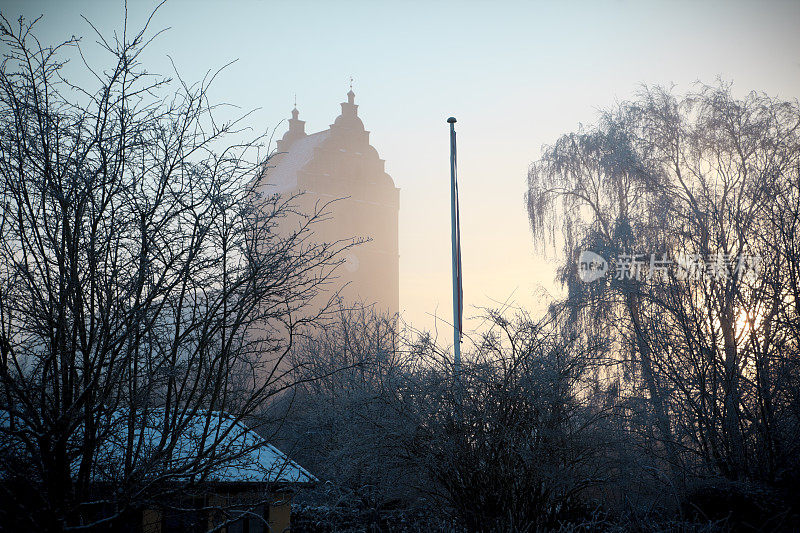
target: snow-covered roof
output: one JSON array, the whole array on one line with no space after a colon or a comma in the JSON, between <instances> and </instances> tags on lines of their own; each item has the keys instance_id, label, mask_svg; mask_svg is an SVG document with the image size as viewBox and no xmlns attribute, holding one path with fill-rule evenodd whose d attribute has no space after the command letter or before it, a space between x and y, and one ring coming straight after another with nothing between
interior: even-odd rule
<instances>
[{"instance_id":1,"label":"snow-covered roof","mask_svg":"<svg viewBox=\"0 0 800 533\"><path fill-rule=\"evenodd\" d=\"M330 130L324 130L314 134L303 137L295 141L287 152L280 154L276 159L275 165L269 168L266 173L266 192L270 194L275 193L282 193L296 189L298 185L297 180L298 172L310 162L314 154L314 149L322 145L330 134Z\"/></svg>"},{"instance_id":2,"label":"snow-covered roof","mask_svg":"<svg viewBox=\"0 0 800 533\"><path fill-rule=\"evenodd\" d=\"M191 461L201 457L205 450L211 446L215 447L217 456L221 456L224 460L210 470L209 480L221 482L259 482L282 483L304 483L317 481L312 475L240 421L219 412L199 412L189 422L185 430L181 433L173 451L172 461ZM149 440L156 443L161 439L160 421L149 429Z\"/></svg>"},{"instance_id":3,"label":"snow-covered roof","mask_svg":"<svg viewBox=\"0 0 800 533\"><path fill-rule=\"evenodd\" d=\"M134 448L139 450L135 464L141 468L145 476L167 474L173 479L198 479L198 473L202 472L204 481L227 483L262 483L299 484L317 482L315 477L240 421L217 411L198 411L193 417L185 418L180 431L171 431L166 445L162 445L164 409L151 409L144 415L138 415L135 422ZM128 433L128 417L118 411L109 418L110 435L98 448L93 475L94 480L112 482L120 476ZM8 412L0 409L0 430L9 428ZM74 469L77 474L79 462L75 462ZM169 442L169 437L173 437L175 442Z\"/></svg>"}]
</instances>

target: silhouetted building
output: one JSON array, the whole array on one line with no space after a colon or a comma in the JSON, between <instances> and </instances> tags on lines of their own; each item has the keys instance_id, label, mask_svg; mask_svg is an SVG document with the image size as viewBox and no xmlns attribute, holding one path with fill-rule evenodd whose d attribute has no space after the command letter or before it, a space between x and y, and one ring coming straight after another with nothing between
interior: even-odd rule
<instances>
[{"instance_id":1,"label":"silhouetted building","mask_svg":"<svg viewBox=\"0 0 800 533\"><path fill-rule=\"evenodd\" d=\"M341 114L328 129L312 134L305 133L305 122L298 119L299 111L293 108L288 131L277 144L278 153L271 161L267 174L268 192L294 193L305 191L300 200L301 208L310 213L316 204L338 199L332 206L330 220L316 226L314 230L317 239L322 242L361 237L372 240L348 250L345 266L341 268L336 281L339 286L347 284L341 295L347 303L358 302L375 305L376 311L394 313L399 311L399 265L398 232L399 190L387 173L376 149L369 144L369 133L358 116L354 93L351 89L347 95L347 102L341 103Z\"/></svg>"}]
</instances>

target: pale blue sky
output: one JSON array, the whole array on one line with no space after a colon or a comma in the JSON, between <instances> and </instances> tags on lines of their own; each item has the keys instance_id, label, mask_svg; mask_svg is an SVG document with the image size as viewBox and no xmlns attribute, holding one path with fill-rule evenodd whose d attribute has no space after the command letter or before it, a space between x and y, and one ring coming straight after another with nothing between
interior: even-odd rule
<instances>
[{"instance_id":1,"label":"pale blue sky","mask_svg":"<svg viewBox=\"0 0 800 533\"><path fill-rule=\"evenodd\" d=\"M247 109L260 108L250 119L254 129L272 128L289 115L294 93L308 132L326 128L338 114L352 74L360 114L396 185L400 187L401 307L416 326L432 327L429 314L451 317L447 116L457 116L466 314L510 297L519 304L535 308L537 289L554 290L554 267L533 250L523 202L527 165L538 157L542 145L597 118L597 110L631 97L639 84L674 84L683 92L697 79L711 84L720 75L742 93L754 89L785 98L800 97L800 2L414 2L220 2L171 0L159 10L152 28L172 28L154 42L146 60L151 71L169 72L168 53L187 80L238 59L217 82L212 96ZM79 16L81 12L106 31L120 26L123 12L121 1L3 2L6 16L46 14L38 35L53 42L76 34L91 39L91 31ZM156 3L148 1L130 1L130 25L138 26Z\"/></svg>"}]
</instances>

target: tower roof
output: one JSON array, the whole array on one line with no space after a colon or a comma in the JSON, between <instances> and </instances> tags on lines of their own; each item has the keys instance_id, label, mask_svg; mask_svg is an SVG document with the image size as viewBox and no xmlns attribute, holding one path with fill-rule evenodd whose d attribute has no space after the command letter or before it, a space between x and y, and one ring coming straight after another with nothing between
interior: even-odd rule
<instances>
[{"instance_id":1,"label":"tower roof","mask_svg":"<svg viewBox=\"0 0 800 533\"><path fill-rule=\"evenodd\" d=\"M364 126L357 113L358 107L354 102L355 100L355 94L351 88L347 95L348 101L341 103L341 113L339 117L337 117L332 127L342 127L355 128L364 131Z\"/></svg>"},{"instance_id":2,"label":"tower roof","mask_svg":"<svg viewBox=\"0 0 800 533\"><path fill-rule=\"evenodd\" d=\"M330 130L325 130L304 137L296 142L284 153L278 156L275 164L268 171L270 187L266 192L273 193L281 193L293 190L298 187L298 172L304 168L312 159L315 148L321 147L330 134Z\"/></svg>"},{"instance_id":3,"label":"tower roof","mask_svg":"<svg viewBox=\"0 0 800 533\"><path fill-rule=\"evenodd\" d=\"M347 101L341 103L341 112L329 129L310 134L305 133L303 121L299 120L299 112L296 107L292 111L292 118L288 120L289 130L277 144L277 153L270 162L266 172L269 192L285 192L299 187L298 174L310 173L331 176L330 180L336 181L346 174L351 177L361 176L370 183L389 185L394 189L394 183L391 178L385 171L384 164L376 149L369 144L369 134L358 115L358 107L355 103L355 94L351 88L347 94Z\"/></svg>"},{"instance_id":4,"label":"tower roof","mask_svg":"<svg viewBox=\"0 0 800 533\"><path fill-rule=\"evenodd\" d=\"M292 118L288 120L289 128L288 130L277 144L277 148L279 152L286 152L292 144L299 139L306 137L307 135L305 131L305 121L299 120L299 113L295 101L295 105L291 112Z\"/></svg>"}]
</instances>

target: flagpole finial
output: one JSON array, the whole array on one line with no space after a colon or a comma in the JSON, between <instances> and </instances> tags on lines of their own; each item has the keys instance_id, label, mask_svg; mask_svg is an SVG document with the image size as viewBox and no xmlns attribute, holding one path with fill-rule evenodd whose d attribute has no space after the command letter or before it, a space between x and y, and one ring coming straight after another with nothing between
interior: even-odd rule
<instances>
[{"instance_id":1,"label":"flagpole finial","mask_svg":"<svg viewBox=\"0 0 800 533\"><path fill-rule=\"evenodd\" d=\"M447 120L448 123L452 124L457 122L456 118L454 117L449 117Z\"/></svg>"}]
</instances>

